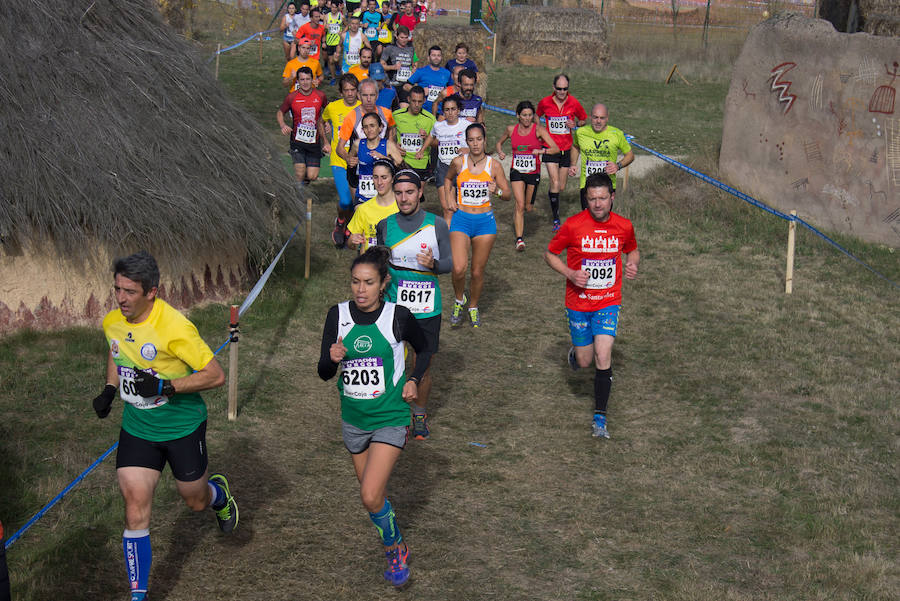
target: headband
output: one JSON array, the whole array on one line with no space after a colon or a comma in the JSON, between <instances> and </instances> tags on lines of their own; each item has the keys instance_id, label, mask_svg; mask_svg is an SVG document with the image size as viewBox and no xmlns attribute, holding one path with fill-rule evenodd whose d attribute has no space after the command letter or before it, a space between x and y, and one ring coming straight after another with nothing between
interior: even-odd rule
<instances>
[{"instance_id":1,"label":"headband","mask_svg":"<svg viewBox=\"0 0 900 601\"><path fill-rule=\"evenodd\" d=\"M394 176L393 183L395 185L399 183L413 183L417 187L421 187L421 178L416 172L410 169L405 169L400 171Z\"/></svg>"}]
</instances>

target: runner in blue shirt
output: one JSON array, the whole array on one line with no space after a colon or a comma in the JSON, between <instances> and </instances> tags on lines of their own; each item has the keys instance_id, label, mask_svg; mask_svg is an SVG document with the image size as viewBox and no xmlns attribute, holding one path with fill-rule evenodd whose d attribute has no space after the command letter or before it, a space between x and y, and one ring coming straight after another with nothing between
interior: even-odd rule
<instances>
[{"instance_id":1,"label":"runner in blue shirt","mask_svg":"<svg viewBox=\"0 0 900 601\"><path fill-rule=\"evenodd\" d=\"M407 94L413 85L421 85L426 93L425 102L429 105L435 101L444 89L453 83L452 76L449 70L441 67L443 57L441 48L435 45L430 48L428 58L429 64L417 69L402 87Z\"/></svg>"}]
</instances>

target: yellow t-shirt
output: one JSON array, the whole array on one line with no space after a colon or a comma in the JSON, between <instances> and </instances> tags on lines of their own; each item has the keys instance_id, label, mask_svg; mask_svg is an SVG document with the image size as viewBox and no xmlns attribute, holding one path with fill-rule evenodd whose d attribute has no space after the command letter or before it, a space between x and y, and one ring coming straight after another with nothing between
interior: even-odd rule
<instances>
[{"instance_id":1,"label":"yellow t-shirt","mask_svg":"<svg viewBox=\"0 0 900 601\"><path fill-rule=\"evenodd\" d=\"M133 392L135 370L151 370L159 378L169 380L184 377L207 366L215 356L200 336L194 324L163 300L156 298L147 320L139 323L129 323L119 309L109 312L103 320L103 328L119 378L119 395L125 403L121 428L133 435L154 442L174 440L192 433L207 417L206 405L198 393L177 393L171 396L142 397Z\"/></svg>"},{"instance_id":2,"label":"yellow t-shirt","mask_svg":"<svg viewBox=\"0 0 900 601\"><path fill-rule=\"evenodd\" d=\"M325 106L322 116L323 121L331 123L333 130L331 144L330 165L340 167L347 169L347 162L337 155L337 148L340 141L339 137L340 131L340 127L346 115L360 105L358 99L352 106L347 106L341 97ZM349 141L345 146L349 150Z\"/></svg>"},{"instance_id":3,"label":"yellow t-shirt","mask_svg":"<svg viewBox=\"0 0 900 601\"><path fill-rule=\"evenodd\" d=\"M377 203L377 195L356 207L355 212L347 227L350 233L364 234L365 240L361 250L365 251L368 247L376 245L376 227L378 223L391 215L399 212L396 202L392 202L389 206L383 206Z\"/></svg>"}]
</instances>

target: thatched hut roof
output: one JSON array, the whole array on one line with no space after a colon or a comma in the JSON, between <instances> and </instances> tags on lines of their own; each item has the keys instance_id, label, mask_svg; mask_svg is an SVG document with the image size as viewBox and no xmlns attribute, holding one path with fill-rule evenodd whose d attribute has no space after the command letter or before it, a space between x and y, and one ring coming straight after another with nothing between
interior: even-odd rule
<instances>
[{"instance_id":1,"label":"thatched hut roof","mask_svg":"<svg viewBox=\"0 0 900 601\"><path fill-rule=\"evenodd\" d=\"M140 0L124 3L111 0L18 0L0 3L0 219L1 250L36 242L53 245L61 255L82 258L98 245L114 255L145 247L173 261L239 239L253 256L263 253L272 230L272 212L298 209L292 177L282 168L261 127L226 98L197 49L162 22L155 1Z\"/></svg>"}]
</instances>

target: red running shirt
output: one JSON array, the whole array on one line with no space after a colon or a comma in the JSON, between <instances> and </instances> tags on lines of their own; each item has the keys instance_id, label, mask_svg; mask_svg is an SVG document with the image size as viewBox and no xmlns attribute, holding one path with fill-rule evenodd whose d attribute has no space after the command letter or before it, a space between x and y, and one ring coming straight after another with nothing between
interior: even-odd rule
<instances>
[{"instance_id":1,"label":"red running shirt","mask_svg":"<svg viewBox=\"0 0 900 601\"><path fill-rule=\"evenodd\" d=\"M510 136L513 156L511 165L513 169L522 174L531 174L540 173L540 158L531 151L542 149L542 144L537 135L537 125L533 123L530 132L522 136L519 132L521 126L517 123L513 128L512 134Z\"/></svg>"},{"instance_id":2,"label":"red running shirt","mask_svg":"<svg viewBox=\"0 0 900 601\"><path fill-rule=\"evenodd\" d=\"M586 120L588 116L581 104L572 95L568 95L560 110L552 94L540 100L536 110L536 116L546 118L546 126L549 133L561 151L566 151L572 147L572 135L567 124L567 120L570 115L575 121Z\"/></svg>"},{"instance_id":3,"label":"red running shirt","mask_svg":"<svg viewBox=\"0 0 900 601\"><path fill-rule=\"evenodd\" d=\"M548 251L556 255L566 251L566 260L568 268L589 271L589 279L586 288L576 287L570 280L566 279L565 307L576 311L591 312L621 303L621 291L623 264L621 256L637 249L636 239L631 221L612 212L606 222L597 222L587 209L566 220L548 245Z\"/></svg>"},{"instance_id":4,"label":"red running shirt","mask_svg":"<svg viewBox=\"0 0 900 601\"><path fill-rule=\"evenodd\" d=\"M325 94L314 88L308 96L299 91L292 92L287 95L280 108L281 113L291 112L293 125L292 139L301 142L311 144L318 142L316 124L322 113L327 100Z\"/></svg>"}]
</instances>

